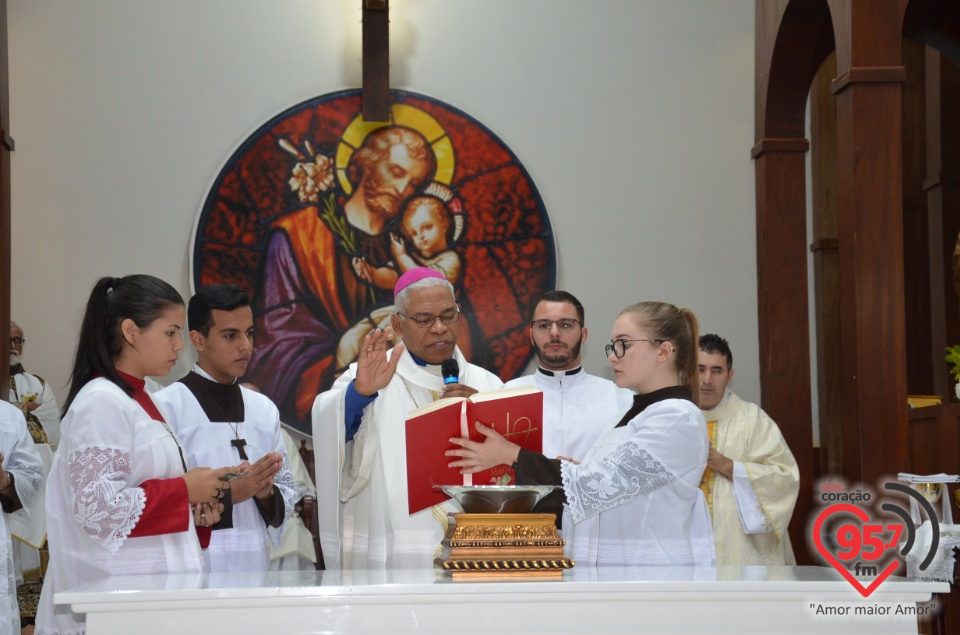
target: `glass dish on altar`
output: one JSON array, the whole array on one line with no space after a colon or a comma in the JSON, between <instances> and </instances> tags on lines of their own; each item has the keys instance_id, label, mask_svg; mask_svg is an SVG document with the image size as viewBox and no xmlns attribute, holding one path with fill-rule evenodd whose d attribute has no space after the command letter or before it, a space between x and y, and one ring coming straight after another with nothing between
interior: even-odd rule
<instances>
[{"instance_id":1,"label":"glass dish on altar","mask_svg":"<svg viewBox=\"0 0 960 635\"><path fill-rule=\"evenodd\" d=\"M447 485L449 486L436 486L449 496L458 502L464 513L511 513L516 514L531 513L535 505L544 497L560 487L553 485L544 486L532 485L493 485L459 486Z\"/></svg>"}]
</instances>

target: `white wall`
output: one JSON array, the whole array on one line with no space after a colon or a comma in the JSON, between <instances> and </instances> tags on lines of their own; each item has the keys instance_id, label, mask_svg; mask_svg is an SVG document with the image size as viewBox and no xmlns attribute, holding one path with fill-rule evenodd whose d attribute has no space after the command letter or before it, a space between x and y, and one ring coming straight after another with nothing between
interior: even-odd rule
<instances>
[{"instance_id":1,"label":"white wall","mask_svg":"<svg viewBox=\"0 0 960 635\"><path fill-rule=\"evenodd\" d=\"M391 85L434 96L468 112L500 136L526 166L539 189L553 223L559 257L558 286L577 294L586 306L591 338L584 350L589 371L608 374L602 348L618 310L634 301L660 299L695 309L705 332L719 332L731 341L737 366L736 390L747 399L759 400L754 185L752 147L754 0L391 0ZM188 242L197 211L222 162L251 131L280 111L310 97L360 84L360 0L84 0L12 0L8 2L10 66L10 132L17 144L12 160L13 316L26 330L25 366L49 379L63 398L83 304L96 277L148 272L172 282L188 297ZM181 375L189 365L183 357L170 378Z\"/></svg>"}]
</instances>

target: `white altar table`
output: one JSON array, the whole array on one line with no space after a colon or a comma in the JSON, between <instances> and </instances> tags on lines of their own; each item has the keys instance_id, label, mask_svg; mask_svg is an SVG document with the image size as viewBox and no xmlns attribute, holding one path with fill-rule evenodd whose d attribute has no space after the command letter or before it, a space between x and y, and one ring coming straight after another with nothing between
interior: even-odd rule
<instances>
[{"instance_id":1,"label":"white altar table","mask_svg":"<svg viewBox=\"0 0 960 635\"><path fill-rule=\"evenodd\" d=\"M819 567L577 567L564 573L562 582L454 582L426 570L295 572L223 575L169 575L116 577L56 594L55 601L87 615L87 635L212 633L269 635L282 633L423 634L511 633L559 635L665 633L743 634L762 633L869 634L917 633L917 604L930 600L933 593L950 593L948 583L912 581L891 576L869 598L863 599L835 570Z\"/></svg>"}]
</instances>

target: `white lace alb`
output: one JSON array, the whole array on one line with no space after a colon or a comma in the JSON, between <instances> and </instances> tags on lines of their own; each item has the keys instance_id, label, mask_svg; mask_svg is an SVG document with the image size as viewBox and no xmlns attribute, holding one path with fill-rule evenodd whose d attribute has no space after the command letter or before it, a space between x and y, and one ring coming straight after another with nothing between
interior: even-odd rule
<instances>
[{"instance_id":1,"label":"white lace alb","mask_svg":"<svg viewBox=\"0 0 960 635\"><path fill-rule=\"evenodd\" d=\"M112 554L116 553L138 522L145 506L145 494L142 488L127 487L131 473L130 454L115 448L88 447L71 453L69 461L73 518L79 527L92 539Z\"/></svg>"},{"instance_id":2,"label":"white lace alb","mask_svg":"<svg viewBox=\"0 0 960 635\"><path fill-rule=\"evenodd\" d=\"M575 523L634 499L647 495L677 479L676 475L653 455L634 442L626 442L604 457L594 466L576 465L565 461L561 462L562 479L570 514Z\"/></svg>"}]
</instances>

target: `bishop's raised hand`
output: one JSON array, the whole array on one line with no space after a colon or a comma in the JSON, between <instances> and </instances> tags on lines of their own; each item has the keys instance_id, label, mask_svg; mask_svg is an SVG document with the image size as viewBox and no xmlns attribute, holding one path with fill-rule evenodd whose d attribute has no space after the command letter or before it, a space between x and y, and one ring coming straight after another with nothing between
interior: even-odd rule
<instances>
[{"instance_id":1,"label":"bishop's raised hand","mask_svg":"<svg viewBox=\"0 0 960 635\"><path fill-rule=\"evenodd\" d=\"M393 335L391 327L384 329L376 329L365 336L357 362L357 369L354 387L359 394L365 396L372 396L388 385L396 370L403 347L402 342L393 347L393 353L387 358L388 344Z\"/></svg>"}]
</instances>

